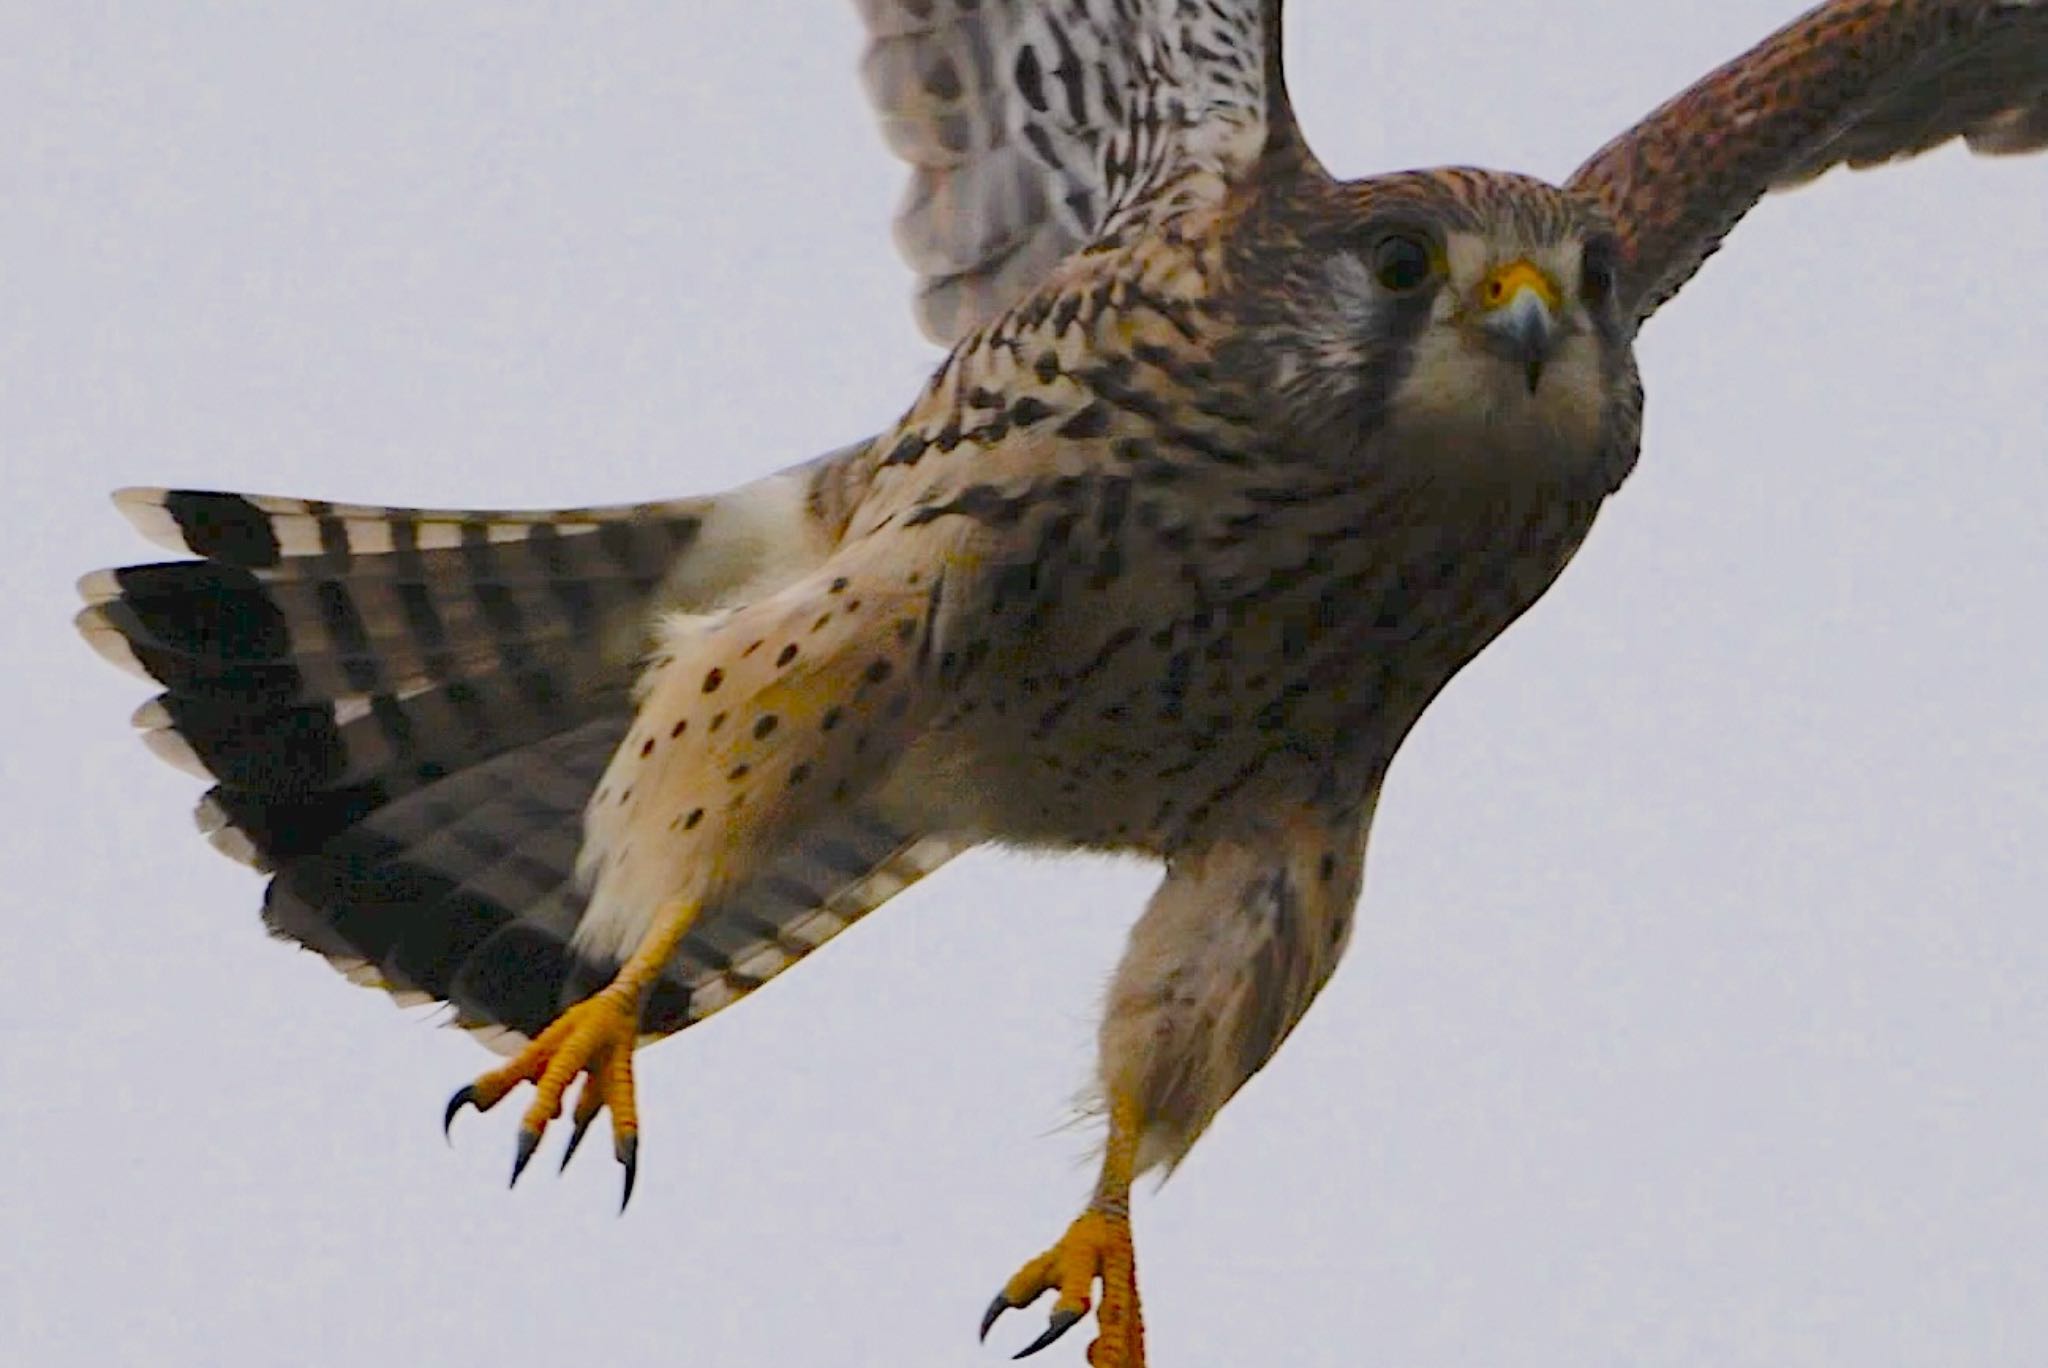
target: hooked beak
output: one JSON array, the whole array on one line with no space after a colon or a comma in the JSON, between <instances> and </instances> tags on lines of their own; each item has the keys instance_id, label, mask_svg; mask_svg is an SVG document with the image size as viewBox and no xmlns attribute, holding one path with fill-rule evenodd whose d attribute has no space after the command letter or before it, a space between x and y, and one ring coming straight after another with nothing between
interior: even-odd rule
<instances>
[{"instance_id":1,"label":"hooked beak","mask_svg":"<svg viewBox=\"0 0 2048 1368\"><path fill-rule=\"evenodd\" d=\"M1548 275L1524 259L1492 270L1480 287L1478 300L1487 347L1522 367L1530 394L1537 392L1545 364L1550 357L1556 337L1561 294Z\"/></svg>"}]
</instances>

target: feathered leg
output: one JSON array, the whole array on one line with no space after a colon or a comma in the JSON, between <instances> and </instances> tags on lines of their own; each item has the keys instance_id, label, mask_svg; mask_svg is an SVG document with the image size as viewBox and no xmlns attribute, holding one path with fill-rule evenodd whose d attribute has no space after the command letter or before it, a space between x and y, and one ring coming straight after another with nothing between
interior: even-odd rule
<instances>
[{"instance_id":1,"label":"feathered leg","mask_svg":"<svg viewBox=\"0 0 2048 1368\"><path fill-rule=\"evenodd\" d=\"M1303 812L1177 857L1134 931L1111 987L1100 1037L1099 1079L1108 1115L1107 1143L1097 1188L1086 1209L1054 1247L1025 1264L994 1299L983 1318L983 1336L1005 1310L1026 1306L1050 1289L1059 1291L1047 1328L1022 1354L1047 1347L1088 1313L1093 1282L1104 1287L1088 1361L1098 1368L1141 1368L1145 1355L1130 1220L1129 1187L1136 1176L1157 1165L1177 1163L1229 1098L1270 1058L1332 972L1347 941L1361 880L1370 802L1342 813Z\"/></svg>"}]
</instances>

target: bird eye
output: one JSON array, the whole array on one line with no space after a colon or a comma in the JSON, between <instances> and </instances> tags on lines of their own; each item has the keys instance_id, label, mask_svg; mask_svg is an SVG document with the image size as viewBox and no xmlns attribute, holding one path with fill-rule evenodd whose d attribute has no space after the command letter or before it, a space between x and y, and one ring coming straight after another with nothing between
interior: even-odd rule
<instances>
[{"instance_id":1,"label":"bird eye","mask_svg":"<svg viewBox=\"0 0 2048 1368\"><path fill-rule=\"evenodd\" d=\"M1611 245L1596 240L1587 244L1582 255L1580 282L1581 293L1586 303L1595 308L1602 307L1612 295L1615 284L1615 269L1614 250Z\"/></svg>"},{"instance_id":2,"label":"bird eye","mask_svg":"<svg viewBox=\"0 0 2048 1368\"><path fill-rule=\"evenodd\" d=\"M1434 263L1428 246L1419 238L1410 234L1400 233L1382 238L1373 248L1372 265L1375 278L1382 287L1397 293L1412 291L1428 281L1434 273Z\"/></svg>"}]
</instances>

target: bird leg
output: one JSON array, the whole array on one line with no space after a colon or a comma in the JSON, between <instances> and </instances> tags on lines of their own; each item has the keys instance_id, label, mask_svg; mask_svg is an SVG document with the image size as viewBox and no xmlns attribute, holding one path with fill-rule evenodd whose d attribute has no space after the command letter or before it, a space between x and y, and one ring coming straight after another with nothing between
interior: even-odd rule
<instances>
[{"instance_id":1,"label":"bird leg","mask_svg":"<svg viewBox=\"0 0 2048 1368\"><path fill-rule=\"evenodd\" d=\"M1145 1353L1129 1208L1142 1122L1137 1102L1126 1094L1111 1099L1108 1140L1094 1197L1053 1247L1024 1264L989 1304L980 1327L983 1339L1003 1312L1029 1305L1050 1289L1059 1292L1045 1332L1014 1357L1022 1358L1046 1348L1086 1316L1091 1306L1091 1288L1100 1279L1103 1297L1096 1309L1098 1336L1087 1351L1093 1368L1143 1368Z\"/></svg>"},{"instance_id":2,"label":"bird leg","mask_svg":"<svg viewBox=\"0 0 2048 1368\"><path fill-rule=\"evenodd\" d=\"M665 908L636 951L604 989L566 1009L507 1064L484 1074L452 1095L444 1115L444 1131L466 1104L487 1112L523 1082L535 1085L535 1096L521 1119L511 1179L515 1184L530 1161L548 1125L560 1114L565 1091L576 1076L584 1077L574 1116L573 1130L562 1163L564 1168L599 1111L611 1111L615 1157L624 1170L621 1211L631 1197L637 1171L638 1127L632 1064L645 997L694 921L698 910L695 903L674 903Z\"/></svg>"},{"instance_id":3,"label":"bird leg","mask_svg":"<svg viewBox=\"0 0 2048 1368\"><path fill-rule=\"evenodd\" d=\"M1277 812L1259 826L1177 855L1132 936L1109 989L1099 1039L1098 1082L1110 1105L1107 1145L1094 1198L1056 1245L1020 1269L988 1306L983 1335L1001 1314L1057 1289L1049 1326L1023 1353L1042 1350L1087 1315L1094 1281L1102 1282L1098 1337L1088 1353L1096 1368L1141 1368L1144 1352L1130 1223L1129 1187L1140 1168L1177 1161L1240 1086L1270 1057L1334 968L1348 935L1352 907L1359 892L1370 801L1346 810Z\"/></svg>"}]
</instances>

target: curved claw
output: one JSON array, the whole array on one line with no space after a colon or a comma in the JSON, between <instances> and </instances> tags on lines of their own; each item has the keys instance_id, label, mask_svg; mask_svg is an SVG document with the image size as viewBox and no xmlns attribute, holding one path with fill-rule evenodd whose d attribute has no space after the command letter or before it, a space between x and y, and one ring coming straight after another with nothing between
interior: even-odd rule
<instances>
[{"instance_id":1,"label":"curved claw","mask_svg":"<svg viewBox=\"0 0 2048 1368\"><path fill-rule=\"evenodd\" d=\"M1001 1315L1010 1309L1015 1309L1005 1293L999 1292L991 1301L985 1311L980 1323L978 1339L985 1342L989 1332Z\"/></svg>"},{"instance_id":2,"label":"curved claw","mask_svg":"<svg viewBox=\"0 0 2048 1368\"><path fill-rule=\"evenodd\" d=\"M637 1039L638 998L631 993L606 991L568 1008L506 1064L478 1078L452 1096L444 1114L444 1130L465 1104L486 1111L524 1084L535 1089L519 1129L509 1184L516 1185L529 1165L551 1123L561 1115L564 1091L580 1076L583 1081L570 1140L562 1161L565 1168L594 1118L608 1107L612 1112L616 1153L625 1170L625 1198L630 1199L635 1175L634 1114L630 1052Z\"/></svg>"},{"instance_id":3,"label":"curved claw","mask_svg":"<svg viewBox=\"0 0 2048 1368\"><path fill-rule=\"evenodd\" d=\"M475 1105L476 1089L472 1083L462 1087L455 1092L448 1102L444 1112L444 1139L452 1145L452 1124L458 1113L466 1106Z\"/></svg>"},{"instance_id":4,"label":"curved claw","mask_svg":"<svg viewBox=\"0 0 2048 1368\"><path fill-rule=\"evenodd\" d=\"M1056 1341L1084 1318L1085 1312L1069 1309L1056 1309L1052 1312L1048 1327L1038 1338L1014 1355L1012 1359L1021 1359L1036 1354Z\"/></svg>"},{"instance_id":5,"label":"curved claw","mask_svg":"<svg viewBox=\"0 0 2048 1368\"><path fill-rule=\"evenodd\" d=\"M565 1171L589 1129L595 1113L588 1116L579 1116L576 1120L559 1165L558 1172Z\"/></svg>"},{"instance_id":6,"label":"curved claw","mask_svg":"<svg viewBox=\"0 0 2048 1368\"><path fill-rule=\"evenodd\" d=\"M515 1186L537 1149L541 1138L540 1132L523 1128L519 1131L513 1168L508 1186Z\"/></svg>"},{"instance_id":7,"label":"curved claw","mask_svg":"<svg viewBox=\"0 0 2048 1368\"><path fill-rule=\"evenodd\" d=\"M617 1137L615 1144L615 1156L623 1168L623 1188L619 1211L622 1216L633 1194L637 1171L637 1152L638 1142L637 1133L628 1132Z\"/></svg>"}]
</instances>

